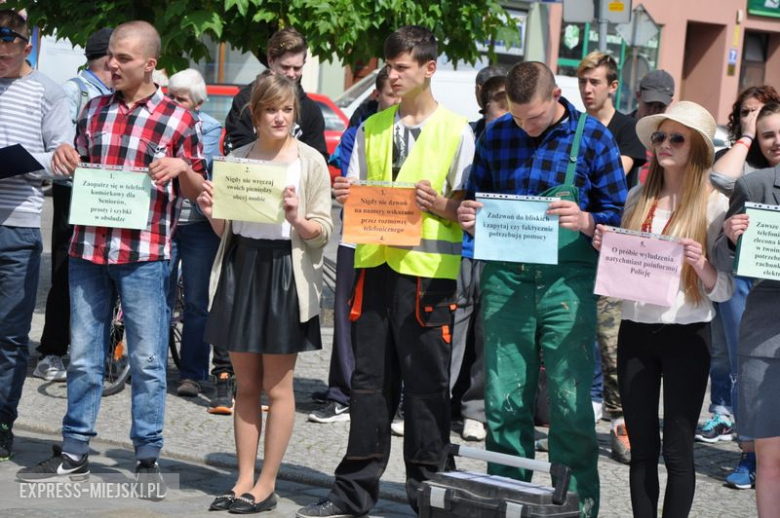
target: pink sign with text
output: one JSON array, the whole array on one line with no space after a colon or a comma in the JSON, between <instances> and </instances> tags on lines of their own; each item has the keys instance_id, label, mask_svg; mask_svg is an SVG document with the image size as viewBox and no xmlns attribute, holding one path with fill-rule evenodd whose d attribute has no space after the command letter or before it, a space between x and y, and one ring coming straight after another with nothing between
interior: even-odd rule
<instances>
[{"instance_id":1,"label":"pink sign with text","mask_svg":"<svg viewBox=\"0 0 780 518\"><path fill-rule=\"evenodd\" d=\"M595 294L668 307L673 304L678 292L685 248L678 240L665 236L609 228L603 235L597 271L595 290Z\"/></svg>"}]
</instances>

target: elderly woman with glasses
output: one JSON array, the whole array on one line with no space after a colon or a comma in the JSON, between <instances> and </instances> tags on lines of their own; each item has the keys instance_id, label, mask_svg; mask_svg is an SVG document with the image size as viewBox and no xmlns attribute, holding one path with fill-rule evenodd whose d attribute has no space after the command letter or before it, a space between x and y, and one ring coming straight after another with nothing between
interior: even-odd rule
<instances>
[{"instance_id":1,"label":"elderly woman with glasses","mask_svg":"<svg viewBox=\"0 0 780 518\"><path fill-rule=\"evenodd\" d=\"M171 268L171 280L168 299L169 311L172 311L176 293L178 273L180 267L184 294L180 373L177 395L183 397L197 397L201 390L201 383L208 378L210 346L203 338L208 314L208 302L209 274L219 246L219 239L214 233L208 220L191 201L183 200L180 214L172 241ZM196 114L202 125L203 154L207 161L207 168L211 171L213 156L220 155L221 124L199 109L207 99L206 83L200 73L194 69L187 69L170 76L167 96Z\"/></svg>"},{"instance_id":2,"label":"elderly woman with glasses","mask_svg":"<svg viewBox=\"0 0 780 518\"><path fill-rule=\"evenodd\" d=\"M730 274L717 271L709 261L710 249L719 233L728 204L727 198L711 187L709 178L714 152L713 139L716 125L712 116L698 104L682 101L671 107L666 113L645 117L638 122L636 130L640 141L653 152L647 182L629 191L622 222L623 228L677 237L684 247L684 262L676 298L670 307L624 300L618 340L618 381L627 427L632 439L632 455L630 465L630 487L634 517L653 517L657 516L659 495L658 458L662 451L668 474L663 510L663 516L689 516L696 484L693 456L694 435L707 384L709 370L710 322L714 316L713 301L726 301L733 293L733 281ZM661 447L658 409L662 383L664 396L663 443ZM592 244L600 248L605 227L599 226Z\"/></svg>"}]
</instances>

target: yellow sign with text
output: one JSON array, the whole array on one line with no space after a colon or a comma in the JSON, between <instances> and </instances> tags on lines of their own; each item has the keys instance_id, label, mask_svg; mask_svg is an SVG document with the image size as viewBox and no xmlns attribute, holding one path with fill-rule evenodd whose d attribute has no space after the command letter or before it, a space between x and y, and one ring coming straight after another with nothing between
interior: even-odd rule
<instances>
[{"instance_id":1,"label":"yellow sign with text","mask_svg":"<svg viewBox=\"0 0 780 518\"><path fill-rule=\"evenodd\" d=\"M235 161L215 158L213 166L213 184L214 188L212 213L214 218L249 222L268 223L282 223L284 219L283 194L287 179L287 166L258 161L245 160Z\"/></svg>"}]
</instances>

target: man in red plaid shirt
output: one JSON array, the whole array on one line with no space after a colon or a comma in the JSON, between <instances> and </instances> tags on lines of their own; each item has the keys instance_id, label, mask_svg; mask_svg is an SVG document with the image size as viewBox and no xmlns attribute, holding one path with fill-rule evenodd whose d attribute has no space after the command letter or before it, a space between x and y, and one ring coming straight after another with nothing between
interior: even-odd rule
<instances>
[{"instance_id":1,"label":"man in red plaid shirt","mask_svg":"<svg viewBox=\"0 0 780 518\"><path fill-rule=\"evenodd\" d=\"M205 172L200 129L191 113L165 97L152 79L160 47L160 38L153 26L145 22L136 21L117 26L110 39L107 64L115 90L114 94L93 99L85 107L77 124L76 149L64 143L56 150L52 166L60 172L72 174L80 161L107 166L146 168L153 181L147 228L140 230L76 225L70 249L71 355L68 377L68 409L63 421L63 446L54 446L54 456L38 465L19 471L19 479L37 481L84 476L89 473L88 462L89 440L96 435L95 426L101 396L107 336L115 297L118 292L122 303L132 376L132 423L131 434L138 462L136 471L143 480L161 482L157 459L161 450L165 400L168 327L166 308L171 232L177 216L177 200L182 195L193 199L200 191ZM149 497L164 497L164 484L159 484L159 491Z\"/></svg>"}]
</instances>

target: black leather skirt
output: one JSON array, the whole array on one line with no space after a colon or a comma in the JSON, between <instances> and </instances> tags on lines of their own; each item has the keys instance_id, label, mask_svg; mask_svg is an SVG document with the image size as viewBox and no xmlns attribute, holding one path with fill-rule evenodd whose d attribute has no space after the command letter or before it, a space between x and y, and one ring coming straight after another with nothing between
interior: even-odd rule
<instances>
[{"instance_id":1,"label":"black leather skirt","mask_svg":"<svg viewBox=\"0 0 780 518\"><path fill-rule=\"evenodd\" d=\"M291 241L252 239L237 235L224 255L220 278L207 323L205 335L206 341L217 347L233 352L245 352L261 354L289 354L322 349L319 319L318 315L303 324L299 320L299 309L292 263Z\"/></svg>"}]
</instances>

